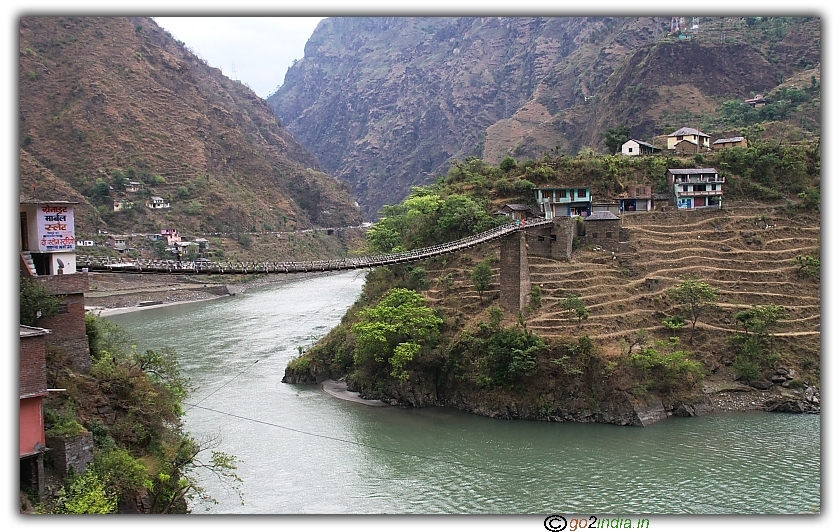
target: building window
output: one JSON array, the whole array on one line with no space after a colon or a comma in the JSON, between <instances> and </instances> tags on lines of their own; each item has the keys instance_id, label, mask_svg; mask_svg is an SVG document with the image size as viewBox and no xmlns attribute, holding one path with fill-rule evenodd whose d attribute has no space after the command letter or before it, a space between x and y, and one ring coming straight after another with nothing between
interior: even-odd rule
<instances>
[{"instance_id":1,"label":"building window","mask_svg":"<svg viewBox=\"0 0 840 532\"><path fill-rule=\"evenodd\" d=\"M593 232L592 234L592 238L595 239L599 238L598 237L598 233L597 232Z\"/></svg>"},{"instance_id":2,"label":"building window","mask_svg":"<svg viewBox=\"0 0 840 532\"><path fill-rule=\"evenodd\" d=\"M680 141L682 141L684 137L682 136L677 136L677 140Z\"/></svg>"},{"instance_id":3,"label":"building window","mask_svg":"<svg viewBox=\"0 0 840 532\"><path fill-rule=\"evenodd\" d=\"M633 152L633 148L632 147L628 147L628 153L632 153Z\"/></svg>"},{"instance_id":4,"label":"building window","mask_svg":"<svg viewBox=\"0 0 840 532\"><path fill-rule=\"evenodd\" d=\"M606 237L607 239L611 239L613 233L611 231L607 231L606 233Z\"/></svg>"},{"instance_id":5,"label":"building window","mask_svg":"<svg viewBox=\"0 0 840 532\"><path fill-rule=\"evenodd\" d=\"M578 198L585 198L587 194L585 193L587 192L586 189L578 189L578 190L577 194Z\"/></svg>"},{"instance_id":6,"label":"building window","mask_svg":"<svg viewBox=\"0 0 840 532\"><path fill-rule=\"evenodd\" d=\"M566 198L566 189L562 189L561 191L560 189L557 193L558 198Z\"/></svg>"},{"instance_id":7,"label":"building window","mask_svg":"<svg viewBox=\"0 0 840 532\"><path fill-rule=\"evenodd\" d=\"M65 314L69 312L67 303L59 303L56 310L56 314Z\"/></svg>"}]
</instances>

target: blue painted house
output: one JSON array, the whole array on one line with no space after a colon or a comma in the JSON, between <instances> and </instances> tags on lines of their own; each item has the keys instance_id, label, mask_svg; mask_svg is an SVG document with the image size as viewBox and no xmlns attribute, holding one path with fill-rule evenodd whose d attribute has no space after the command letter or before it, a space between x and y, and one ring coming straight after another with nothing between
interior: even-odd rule
<instances>
[{"instance_id":1,"label":"blue painted house","mask_svg":"<svg viewBox=\"0 0 840 532\"><path fill-rule=\"evenodd\" d=\"M546 219L553 219L554 217L571 216L575 216L579 215L585 217L592 213L592 201L590 189L585 187L557 187L555 188L539 188L535 190L536 198L537 203L540 207L541 212Z\"/></svg>"}]
</instances>

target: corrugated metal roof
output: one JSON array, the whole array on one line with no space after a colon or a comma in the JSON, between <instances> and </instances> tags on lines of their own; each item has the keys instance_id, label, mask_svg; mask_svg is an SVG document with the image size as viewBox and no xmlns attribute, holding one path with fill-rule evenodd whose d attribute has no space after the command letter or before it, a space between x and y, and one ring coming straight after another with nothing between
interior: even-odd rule
<instances>
[{"instance_id":1,"label":"corrugated metal roof","mask_svg":"<svg viewBox=\"0 0 840 532\"><path fill-rule=\"evenodd\" d=\"M744 140L744 137L740 136L736 137L728 138L724 139L720 139L713 142L713 144L727 143L732 142L739 142Z\"/></svg>"},{"instance_id":2,"label":"corrugated metal roof","mask_svg":"<svg viewBox=\"0 0 840 532\"><path fill-rule=\"evenodd\" d=\"M584 219L587 220L618 220L621 219L610 211L596 211L591 214Z\"/></svg>"},{"instance_id":3,"label":"corrugated metal roof","mask_svg":"<svg viewBox=\"0 0 840 532\"><path fill-rule=\"evenodd\" d=\"M680 175L694 174L703 173L717 173L717 170L714 168L701 168L699 169L667 169L671 174Z\"/></svg>"},{"instance_id":4,"label":"corrugated metal roof","mask_svg":"<svg viewBox=\"0 0 840 532\"><path fill-rule=\"evenodd\" d=\"M710 136L696 129L687 127L683 127L669 135L670 136L700 135L699 136L709 137Z\"/></svg>"}]
</instances>

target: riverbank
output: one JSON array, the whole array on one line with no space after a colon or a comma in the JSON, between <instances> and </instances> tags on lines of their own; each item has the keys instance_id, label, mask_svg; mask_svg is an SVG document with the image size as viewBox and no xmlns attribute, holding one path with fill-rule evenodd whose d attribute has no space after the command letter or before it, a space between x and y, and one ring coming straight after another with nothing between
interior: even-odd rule
<instances>
[{"instance_id":1,"label":"riverbank","mask_svg":"<svg viewBox=\"0 0 840 532\"><path fill-rule=\"evenodd\" d=\"M186 275L148 275L124 273L89 273L89 291L85 293L85 307L87 311L103 317L156 308L237 295L261 286L293 282L319 275L330 275L321 273L269 274L241 276L226 276L220 280L220 276Z\"/></svg>"}]
</instances>

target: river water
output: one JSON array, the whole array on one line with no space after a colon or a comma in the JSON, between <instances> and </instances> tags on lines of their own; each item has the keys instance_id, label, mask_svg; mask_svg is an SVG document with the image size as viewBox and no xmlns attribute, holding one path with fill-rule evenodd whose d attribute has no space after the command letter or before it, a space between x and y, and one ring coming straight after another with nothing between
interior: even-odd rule
<instances>
[{"instance_id":1,"label":"river water","mask_svg":"<svg viewBox=\"0 0 840 532\"><path fill-rule=\"evenodd\" d=\"M364 280L363 272L344 272L259 288L237 296L117 315L107 318L123 325L135 339L139 349L171 347L177 352L184 371L196 387L185 418L186 429L198 439L216 434L222 439L217 449L238 457L242 498L211 474L198 476L218 505L193 504L192 513L245 514L615 514L751 514L808 513L820 511L820 416L751 412L668 419L646 428L491 419L443 408L410 409L368 406L335 399L316 386L282 384L285 364L335 326L360 293Z\"/></svg>"}]
</instances>

